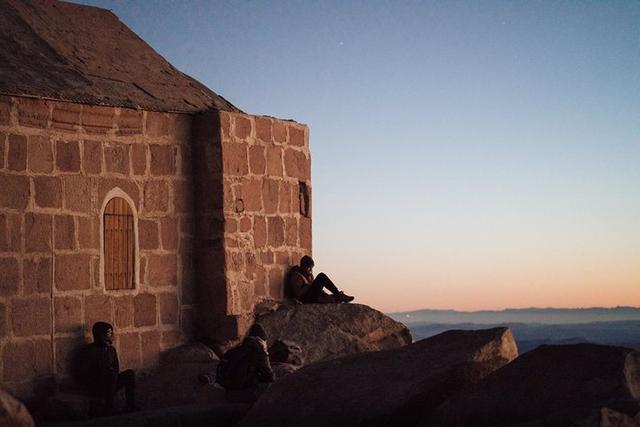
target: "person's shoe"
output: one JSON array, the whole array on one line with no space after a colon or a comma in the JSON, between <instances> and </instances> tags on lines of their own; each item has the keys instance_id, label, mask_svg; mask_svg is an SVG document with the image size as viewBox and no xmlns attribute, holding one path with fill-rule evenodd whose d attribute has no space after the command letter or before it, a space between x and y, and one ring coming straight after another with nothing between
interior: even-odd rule
<instances>
[{"instance_id":1,"label":"person's shoe","mask_svg":"<svg viewBox=\"0 0 640 427\"><path fill-rule=\"evenodd\" d=\"M205 385L210 385L214 383L214 379L213 376L206 374L199 374L197 378L200 384Z\"/></svg>"},{"instance_id":2,"label":"person's shoe","mask_svg":"<svg viewBox=\"0 0 640 427\"><path fill-rule=\"evenodd\" d=\"M339 302L343 302L347 303L353 301L354 299L354 297L346 294L344 292L340 291L336 296L339 301Z\"/></svg>"}]
</instances>

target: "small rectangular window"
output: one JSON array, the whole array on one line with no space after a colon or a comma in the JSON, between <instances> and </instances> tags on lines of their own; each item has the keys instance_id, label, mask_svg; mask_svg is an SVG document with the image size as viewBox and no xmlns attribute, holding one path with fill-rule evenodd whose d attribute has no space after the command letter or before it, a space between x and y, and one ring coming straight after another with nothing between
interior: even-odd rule
<instances>
[{"instance_id":1,"label":"small rectangular window","mask_svg":"<svg viewBox=\"0 0 640 427\"><path fill-rule=\"evenodd\" d=\"M134 218L128 203L123 198L113 198L107 203L104 214L104 276L105 288L109 290L134 289L134 284L135 247L134 242Z\"/></svg>"}]
</instances>

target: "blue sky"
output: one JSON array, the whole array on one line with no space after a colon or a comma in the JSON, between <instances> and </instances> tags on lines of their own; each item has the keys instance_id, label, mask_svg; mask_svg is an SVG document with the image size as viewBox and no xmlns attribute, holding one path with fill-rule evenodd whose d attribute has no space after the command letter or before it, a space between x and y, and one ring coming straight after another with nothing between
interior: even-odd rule
<instances>
[{"instance_id":1,"label":"blue sky","mask_svg":"<svg viewBox=\"0 0 640 427\"><path fill-rule=\"evenodd\" d=\"M429 1L119 1L95 0L83 2L108 8L175 66L199 80L246 112L294 119L310 126L312 157L314 248L315 264L361 301L387 311L420 308L489 309L530 306L640 305L640 2L636 1Z\"/></svg>"}]
</instances>

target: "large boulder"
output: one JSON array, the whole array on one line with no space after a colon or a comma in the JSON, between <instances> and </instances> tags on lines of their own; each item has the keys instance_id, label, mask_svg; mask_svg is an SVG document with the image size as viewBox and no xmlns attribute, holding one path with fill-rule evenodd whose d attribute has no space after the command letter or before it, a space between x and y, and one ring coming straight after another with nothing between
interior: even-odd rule
<instances>
[{"instance_id":1,"label":"large boulder","mask_svg":"<svg viewBox=\"0 0 640 427\"><path fill-rule=\"evenodd\" d=\"M275 383L263 394L239 425L244 426L388 426L415 425L420 419L425 408L434 408L463 387L478 380L517 357L517 348L511 332L505 327L479 331L449 331L401 348L383 351L356 354L307 366Z\"/></svg>"},{"instance_id":2,"label":"large boulder","mask_svg":"<svg viewBox=\"0 0 640 427\"><path fill-rule=\"evenodd\" d=\"M259 316L256 320L265 328L270 343L279 340L293 341L302 347L304 360L306 364L361 352L382 350L400 347L412 343L412 337L407 327L380 312L365 305L357 304L298 304L282 306L276 311Z\"/></svg>"},{"instance_id":3,"label":"large boulder","mask_svg":"<svg viewBox=\"0 0 640 427\"><path fill-rule=\"evenodd\" d=\"M590 344L546 345L526 353L513 362L448 401L424 418L422 426L493 426L616 425L628 425L611 421L616 419L630 421L638 414L640 393L640 353L627 348Z\"/></svg>"},{"instance_id":4,"label":"large boulder","mask_svg":"<svg viewBox=\"0 0 640 427\"><path fill-rule=\"evenodd\" d=\"M0 389L0 426L15 427L33 427L35 424L29 412L24 405L4 390Z\"/></svg>"}]
</instances>

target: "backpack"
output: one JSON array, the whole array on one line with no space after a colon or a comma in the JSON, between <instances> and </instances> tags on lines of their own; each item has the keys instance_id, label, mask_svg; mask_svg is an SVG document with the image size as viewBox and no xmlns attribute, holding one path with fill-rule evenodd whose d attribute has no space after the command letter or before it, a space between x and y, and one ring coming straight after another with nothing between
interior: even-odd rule
<instances>
[{"instance_id":1,"label":"backpack","mask_svg":"<svg viewBox=\"0 0 640 427\"><path fill-rule=\"evenodd\" d=\"M250 387L256 384L256 377L253 366L251 362L251 357L252 349L245 345L241 345L225 352L216 369L216 382L228 390L236 390Z\"/></svg>"}]
</instances>

